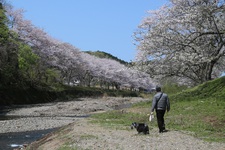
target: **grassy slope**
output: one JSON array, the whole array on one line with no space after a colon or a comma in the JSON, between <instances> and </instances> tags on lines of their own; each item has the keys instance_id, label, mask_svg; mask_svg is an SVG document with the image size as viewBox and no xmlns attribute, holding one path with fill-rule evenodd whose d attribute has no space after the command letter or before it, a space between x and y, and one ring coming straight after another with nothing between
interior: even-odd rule
<instances>
[{"instance_id":1,"label":"grassy slope","mask_svg":"<svg viewBox=\"0 0 225 150\"><path fill-rule=\"evenodd\" d=\"M225 77L220 78L198 86L184 91L180 93L173 95L169 95L171 103L171 111L166 114L166 125L169 130L177 130L186 132L191 134L197 137L208 141L212 141L225 142L225 94ZM151 103L151 101L139 104L128 110L124 113L121 113L121 111L116 111L108 112L103 114L99 114L93 117L97 119L94 121L103 124L107 126L118 126L119 123L122 126L126 126L131 124L131 121L142 122L147 122L151 127L156 126L156 122L153 124L148 122L148 118L146 114L149 114Z\"/></svg>"},{"instance_id":2,"label":"grassy slope","mask_svg":"<svg viewBox=\"0 0 225 150\"><path fill-rule=\"evenodd\" d=\"M168 115L167 120L169 127L179 130L184 130L193 132L197 137L208 140L213 141L224 141L225 135L225 124L224 126L225 120L225 77L224 77L205 83L194 88L186 90L181 93L171 96L171 104L172 106L171 113Z\"/></svg>"}]
</instances>

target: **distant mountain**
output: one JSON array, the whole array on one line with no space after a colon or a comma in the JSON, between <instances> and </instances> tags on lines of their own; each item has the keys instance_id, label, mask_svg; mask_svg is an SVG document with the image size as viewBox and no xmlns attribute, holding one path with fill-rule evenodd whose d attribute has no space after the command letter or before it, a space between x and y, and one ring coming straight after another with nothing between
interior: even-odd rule
<instances>
[{"instance_id":1,"label":"distant mountain","mask_svg":"<svg viewBox=\"0 0 225 150\"><path fill-rule=\"evenodd\" d=\"M120 62L122 64L126 65L126 66L130 64L131 63L129 63L114 56L108 53L101 51L84 51L87 53L91 55L93 55L100 58L105 58L114 60Z\"/></svg>"}]
</instances>

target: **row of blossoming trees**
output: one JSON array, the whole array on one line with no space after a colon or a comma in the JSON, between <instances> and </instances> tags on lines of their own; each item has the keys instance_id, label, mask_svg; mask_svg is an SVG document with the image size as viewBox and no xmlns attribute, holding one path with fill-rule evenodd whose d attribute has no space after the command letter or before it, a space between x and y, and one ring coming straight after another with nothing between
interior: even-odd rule
<instances>
[{"instance_id":1,"label":"row of blossoming trees","mask_svg":"<svg viewBox=\"0 0 225 150\"><path fill-rule=\"evenodd\" d=\"M5 5L6 15L9 21L7 26L10 28L11 32L16 33L18 41L22 42L19 54L20 55L19 62L19 66L23 71L24 76L35 84L36 82L45 80L46 83L50 83L59 82L66 84L71 84L73 85L79 83L80 86L98 86L108 88L112 87L117 89L121 89L123 87L131 89L148 89L153 86L153 82L149 75L143 72L132 69L125 66L114 60L101 58L96 57L80 51L79 49L68 43L65 43L54 38L48 35L44 30L39 28L32 24L32 22L24 19L23 14L23 10L14 10L11 6Z\"/></svg>"}]
</instances>

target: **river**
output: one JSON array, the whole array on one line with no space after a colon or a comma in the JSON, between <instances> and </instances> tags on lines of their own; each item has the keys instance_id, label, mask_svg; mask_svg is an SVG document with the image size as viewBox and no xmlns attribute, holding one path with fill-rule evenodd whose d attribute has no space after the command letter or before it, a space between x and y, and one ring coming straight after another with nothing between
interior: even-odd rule
<instances>
[{"instance_id":1,"label":"river","mask_svg":"<svg viewBox=\"0 0 225 150\"><path fill-rule=\"evenodd\" d=\"M13 150L13 149L22 147L22 146L30 143L38 139L39 139L45 135L57 129L58 128L53 128L55 129L39 130L23 132L5 133L1 133L0 136L0 150Z\"/></svg>"}]
</instances>

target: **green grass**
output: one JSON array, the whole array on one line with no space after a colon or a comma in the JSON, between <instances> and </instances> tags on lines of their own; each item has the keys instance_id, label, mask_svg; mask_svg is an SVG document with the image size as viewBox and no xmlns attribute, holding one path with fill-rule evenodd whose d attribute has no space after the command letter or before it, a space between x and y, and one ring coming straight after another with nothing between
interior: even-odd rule
<instances>
[{"instance_id":1,"label":"green grass","mask_svg":"<svg viewBox=\"0 0 225 150\"><path fill-rule=\"evenodd\" d=\"M112 128L123 129L127 129L128 126L129 128L132 122L132 121L141 122L148 122L147 117L143 117L147 115L146 114L138 113L133 113L123 112L120 110L116 110L112 111L109 111L105 113L96 114L91 117L95 119L91 121L94 123L98 123L104 126Z\"/></svg>"},{"instance_id":2,"label":"green grass","mask_svg":"<svg viewBox=\"0 0 225 150\"><path fill-rule=\"evenodd\" d=\"M192 131L198 138L204 139L208 141L212 141L225 142L225 102L225 77L223 77L212 81L210 81L195 87L187 90L181 93L171 96L171 112L167 119L168 125L172 128L178 130Z\"/></svg>"},{"instance_id":3,"label":"green grass","mask_svg":"<svg viewBox=\"0 0 225 150\"><path fill-rule=\"evenodd\" d=\"M176 130L188 133L199 138L207 141L216 142L225 142L225 77L221 78L217 79L192 88L186 90L177 94L169 95L171 104L171 111L165 115L165 119L168 130ZM113 127L120 128L129 127L133 121L140 122L147 122L149 125L147 114L149 114L151 102L143 102L135 105L131 108L126 111L112 111L100 114L93 115L94 120L93 122L101 124L108 127ZM156 122L150 125L157 127Z\"/></svg>"},{"instance_id":4,"label":"green grass","mask_svg":"<svg viewBox=\"0 0 225 150\"><path fill-rule=\"evenodd\" d=\"M171 128L176 130L191 131L195 136L208 141L216 141L225 142L224 138L225 138L225 101L211 98L207 98L209 99L203 99L184 101L171 102L172 107L170 112L166 119L167 120L168 128Z\"/></svg>"},{"instance_id":5,"label":"green grass","mask_svg":"<svg viewBox=\"0 0 225 150\"><path fill-rule=\"evenodd\" d=\"M62 146L57 150L81 150L80 147L76 146L69 146L69 144L67 142L66 144Z\"/></svg>"},{"instance_id":6,"label":"green grass","mask_svg":"<svg viewBox=\"0 0 225 150\"><path fill-rule=\"evenodd\" d=\"M75 142L71 139L70 138L70 142L68 142L64 143L59 149L56 150L83 150L85 149L82 149L83 148L79 147L79 144ZM97 139L98 139L98 137L93 135L83 135L80 137L80 140ZM90 149L86 149L85 150L89 150Z\"/></svg>"}]
</instances>

